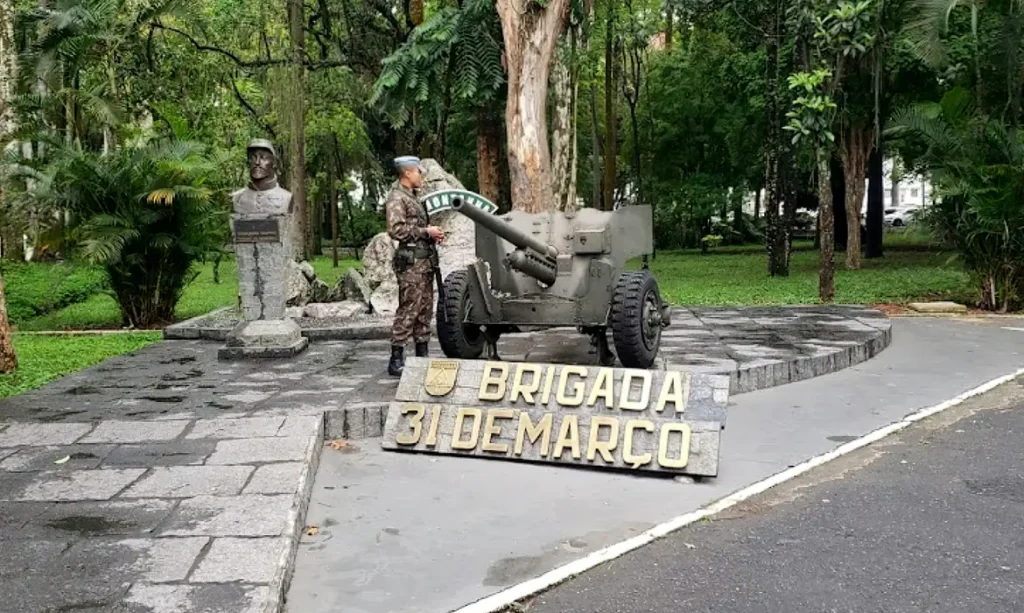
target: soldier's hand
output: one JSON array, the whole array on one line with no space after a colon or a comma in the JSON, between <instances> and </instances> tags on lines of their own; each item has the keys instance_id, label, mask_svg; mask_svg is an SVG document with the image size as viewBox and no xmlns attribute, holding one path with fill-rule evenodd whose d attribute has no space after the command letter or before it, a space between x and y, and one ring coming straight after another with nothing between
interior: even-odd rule
<instances>
[{"instance_id":1,"label":"soldier's hand","mask_svg":"<svg viewBox=\"0 0 1024 613\"><path fill-rule=\"evenodd\" d=\"M426 230L428 234L435 242L440 243L444 241L445 236L444 231L440 227L434 226L428 226Z\"/></svg>"}]
</instances>

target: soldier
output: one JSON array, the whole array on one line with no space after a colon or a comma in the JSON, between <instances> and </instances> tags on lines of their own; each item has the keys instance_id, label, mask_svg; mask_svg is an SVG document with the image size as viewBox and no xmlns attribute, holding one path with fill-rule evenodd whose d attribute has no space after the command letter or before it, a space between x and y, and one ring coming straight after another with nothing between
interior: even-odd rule
<instances>
[{"instance_id":1,"label":"soldier","mask_svg":"<svg viewBox=\"0 0 1024 613\"><path fill-rule=\"evenodd\" d=\"M392 352L387 372L393 376L399 376L404 366L404 348L410 336L415 340L415 356L427 356L433 300L433 281L432 242L439 243L445 239L441 228L429 225L426 211L413 192L422 185L424 172L418 157L406 156L394 159L399 182L388 195L386 206L387 231L390 237L399 243L394 256L393 267L398 281L399 301L393 324L391 344Z\"/></svg>"}]
</instances>

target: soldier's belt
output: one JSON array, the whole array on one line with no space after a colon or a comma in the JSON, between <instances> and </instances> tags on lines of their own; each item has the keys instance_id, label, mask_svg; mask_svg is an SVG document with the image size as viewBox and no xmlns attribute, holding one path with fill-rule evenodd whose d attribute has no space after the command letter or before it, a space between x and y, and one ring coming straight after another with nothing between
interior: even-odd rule
<instances>
[{"instance_id":1,"label":"soldier's belt","mask_svg":"<svg viewBox=\"0 0 1024 613\"><path fill-rule=\"evenodd\" d=\"M433 252L427 247L416 245L401 245L398 250L412 255L416 259L430 258Z\"/></svg>"}]
</instances>

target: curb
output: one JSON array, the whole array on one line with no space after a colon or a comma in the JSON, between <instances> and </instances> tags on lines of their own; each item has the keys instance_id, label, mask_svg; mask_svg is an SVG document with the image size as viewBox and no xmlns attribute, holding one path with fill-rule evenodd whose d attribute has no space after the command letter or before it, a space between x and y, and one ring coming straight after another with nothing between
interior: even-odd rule
<instances>
[{"instance_id":1,"label":"curb","mask_svg":"<svg viewBox=\"0 0 1024 613\"><path fill-rule=\"evenodd\" d=\"M287 519L287 526L282 536L288 540L288 545L279 557L273 578L268 586L268 595L259 608L260 613L283 613L287 593L294 570L298 547L302 537L307 510L311 497L316 474L319 466L321 448L324 440L324 423L321 419L316 432L305 452L306 458L305 466L300 476L300 484Z\"/></svg>"}]
</instances>

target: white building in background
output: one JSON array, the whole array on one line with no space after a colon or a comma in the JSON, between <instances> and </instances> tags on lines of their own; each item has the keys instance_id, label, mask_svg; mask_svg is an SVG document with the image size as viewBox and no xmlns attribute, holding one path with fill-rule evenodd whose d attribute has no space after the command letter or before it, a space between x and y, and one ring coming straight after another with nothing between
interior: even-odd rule
<instances>
[{"instance_id":1,"label":"white building in background","mask_svg":"<svg viewBox=\"0 0 1024 613\"><path fill-rule=\"evenodd\" d=\"M892 172L893 160L889 159L883 162L883 190L884 202L883 207L888 217L894 214L901 214L921 208L930 204L933 193L933 187L926 177L915 174L906 174L899 180L895 195L893 191ZM744 202L744 211L749 214L754 214L755 198L755 192L750 192ZM869 179L865 178L864 199L862 205L862 215L866 216L867 211ZM763 204L765 195L762 189L761 198ZM762 204L761 215L764 210Z\"/></svg>"}]
</instances>

